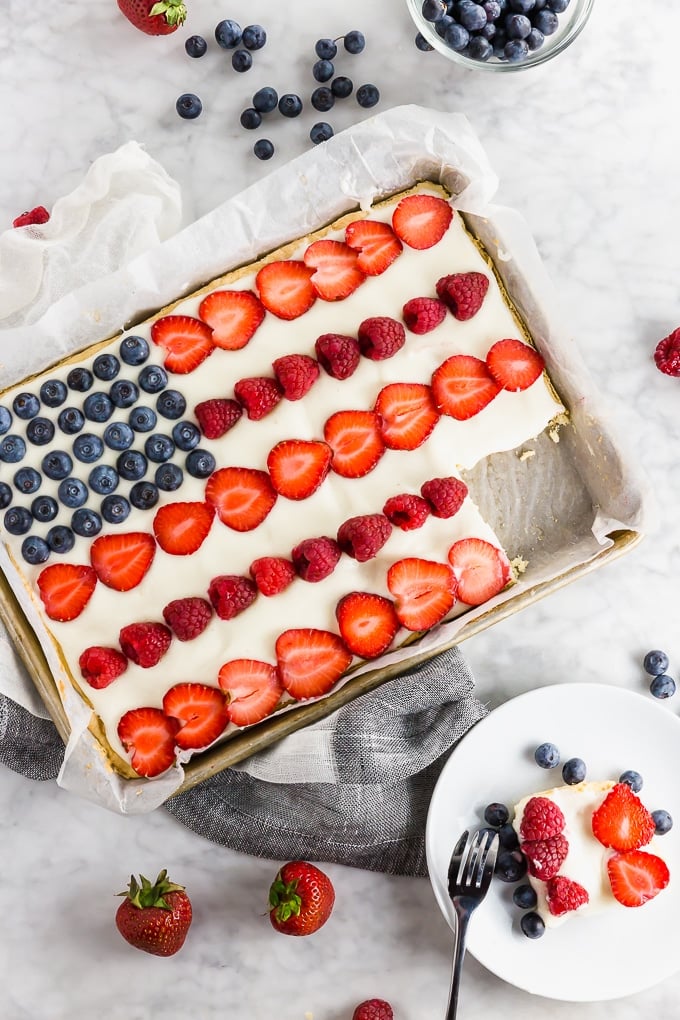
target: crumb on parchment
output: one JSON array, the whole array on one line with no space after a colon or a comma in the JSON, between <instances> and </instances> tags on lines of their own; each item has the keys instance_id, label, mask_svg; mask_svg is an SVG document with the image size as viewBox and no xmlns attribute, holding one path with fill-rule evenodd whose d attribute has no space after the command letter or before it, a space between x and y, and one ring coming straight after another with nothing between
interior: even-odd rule
<instances>
[{"instance_id":1,"label":"crumb on parchment","mask_svg":"<svg viewBox=\"0 0 680 1020\"><path fill-rule=\"evenodd\" d=\"M529 565L528 561L524 560L521 556L517 556L510 563L514 576L520 575L524 573Z\"/></svg>"},{"instance_id":2,"label":"crumb on parchment","mask_svg":"<svg viewBox=\"0 0 680 1020\"><path fill-rule=\"evenodd\" d=\"M533 449L528 449L523 451L519 456L519 460L523 462L535 456L537 452Z\"/></svg>"}]
</instances>

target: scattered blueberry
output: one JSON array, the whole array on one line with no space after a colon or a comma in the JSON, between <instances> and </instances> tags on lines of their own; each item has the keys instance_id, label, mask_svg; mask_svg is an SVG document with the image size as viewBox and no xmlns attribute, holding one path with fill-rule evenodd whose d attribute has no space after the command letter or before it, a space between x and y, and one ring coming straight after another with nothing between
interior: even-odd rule
<instances>
[{"instance_id":1,"label":"scattered blueberry","mask_svg":"<svg viewBox=\"0 0 680 1020\"><path fill-rule=\"evenodd\" d=\"M280 97L278 104L279 112L284 116L290 118L296 117L302 112L303 106L301 98L295 94L285 94Z\"/></svg>"},{"instance_id":2,"label":"scattered blueberry","mask_svg":"<svg viewBox=\"0 0 680 1020\"><path fill-rule=\"evenodd\" d=\"M335 98L330 88L325 86L319 86L312 92L311 99L312 106L319 112L327 112L332 108L335 102Z\"/></svg>"},{"instance_id":3,"label":"scattered blueberry","mask_svg":"<svg viewBox=\"0 0 680 1020\"><path fill-rule=\"evenodd\" d=\"M137 432L149 432L155 427L157 420L156 414L151 408L141 405L132 408L128 419L129 425Z\"/></svg>"},{"instance_id":4,"label":"scattered blueberry","mask_svg":"<svg viewBox=\"0 0 680 1020\"><path fill-rule=\"evenodd\" d=\"M50 555L50 548L45 540L36 536L29 536L23 540L21 548L21 553L24 560L31 565L37 565L46 562Z\"/></svg>"},{"instance_id":5,"label":"scattered blueberry","mask_svg":"<svg viewBox=\"0 0 680 1020\"><path fill-rule=\"evenodd\" d=\"M106 495L115 491L119 483L119 476L115 469L109 465L102 464L97 466L90 472L88 480L89 484L93 491L101 495Z\"/></svg>"},{"instance_id":6,"label":"scattered blueberry","mask_svg":"<svg viewBox=\"0 0 680 1020\"><path fill-rule=\"evenodd\" d=\"M312 66L312 74L315 80L321 83L327 82L333 77L335 70L333 63L329 60L320 59Z\"/></svg>"},{"instance_id":7,"label":"scattered blueberry","mask_svg":"<svg viewBox=\"0 0 680 1020\"><path fill-rule=\"evenodd\" d=\"M100 516L90 508L82 507L74 512L71 519L71 526L74 533L80 536L88 538L92 537L98 534L102 527L102 521Z\"/></svg>"},{"instance_id":8,"label":"scattered blueberry","mask_svg":"<svg viewBox=\"0 0 680 1020\"><path fill-rule=\"evenodd\" d=\"M545 923L538 913L534 911L530 911L522 916L520 923L521 929L525 936L531 939L537 939L544 935L545 931Z\"/></svg>"},{"instance_id":9,"label":"scattered blueberry","mask_svg":"<svg viewBox=\"0 0 680 1020\"><path fill-rule=\"evenodd\" d=\"M319 144L330 139L334 134L332 126L326 122L318 122L311 127L309 135L311 140L314 144Z\"/></svg>"},{"instance_id":10,"label":"scattered blueberry","mask_svg":"<svg viewBox=\"0 0 680 1020\"><path fill-rule=\"evenodd\" d=\"M88 491L84 483L75 477L68 477L61 482L58 488L58 497L62 504L73 509L84 505L87 499Z\"/></svg>"},{"instance_id":11,"label":"scattered blueberry","mask_svg":"<svg viewBox=\"0 0 680 1020\"><path fill-rule=\"evenodd\" d=\"M650 683L650 693L655 697L659 699L665 699L674 695L676 690L676 684L674 679L668 675L664 673L653 677Z\"/></svg>"},{"instance_id":12,"label":"scattered blueberry","mask_svg":"<svg viewBox=\"0 0 680 1020\"><path fill-rule=\"evenodd\" d=\"M186 462L186 467L188 472L193 476L199 478L207 478L213 473L216 467L216 462L214 456L208 451L196 448L187 455Z\"/></svg>"},{"instance_id":13,"label":"scattered blueberry","mask_svg":"<svg viewBox=\"0 0 680 1020\"><path fill-rule=\"evenodd\" d=\"M115 406L121 409L131 407L137 400L139 396L139 390L135 383L128 380L117 380L112 385L109 392L110 399Z\"/></svg>"},{"instance_id":14,"label":"scattered blueberry","mask_svg":"<svg viewBox=\"0 0 680 1020\"><path fill-rule=\"evenodd\" d=\"M20 393L15 396L12 404L13 410L17 417L23 420L29 420L39 413L40 407L40 402L34 394L28 393Z\"/></svg>"},{"instance_id":15,"label":"scattered blueberry","mask_svg":"<svg viewBox=\"0 0 680 1020\"><path fill-rule=\"evenodd\" d=\"M4 405L0 405L0 435L5 434L11 426L12 420L12 416L9 410Z\"/></svg>"},{"instance_id":16,"label":"scattered blueberry","mask_svg":"<svg viewBox=\"0 0 680 1020\"><path fill-rule=\"evenodd\" d=\"M50 443L53 439L55 430L52 421L41 416L37 416L30 421L26 428L26 435L28 439L33 445L40 446Z\"/></svg>"},{"instance_id":17,"label":"scattered blueberry","mask_svg":"<svg viewBox=\"0 0 680 1020\"><path fill-rule=\"evenodd\" d=\"M29 530L32 524L32 517L29 511L23 507L10 507L6 512L4 516L4 525L7 531L13 535L19 535L26 534Z\"/></svg>"},{"instance_id":18,"label":"scattered blueberry","mask_svg":"<svg viewBox=\"0 0 680 1020\"><path fill-rule=\"evenodd\" d=\"M26 445L23 439L17 435L10 434L5 436L0 442L0 461L7 463L17 463L22 460L26 452Z\"/></svg>"},{"instance_id":19,"label":"scattered blueberry","mask_svg":"<svg viewBox=\"0 0 680 1020\"><path fill-rule=\"evenodd\" d=\"M148 358L150 351L148 343L144 338L136 335L129 335L121 341L119 352L121 359L127 364L134 367L143 364Z\"/></svg>"},{"instance_id":20,"label":"scattered blueberry","mask_svg":"<svg viewBox=\"0 0 680 1020\"><path fill-rule=\"evenodd\" d=\"M202 113L202 103L200 99L197 95L190 93L184 93L177 98L176 103L176 110L179 116L183 119L196 119Z\"/></svg>"},{"instance_id":21,"label":"scattered blueberry","mask_svg":"<svg viewBox=\"0 0 680 1020\"><path fill-rule=\"evenodd\" d=\"M415 44L418 49L423 52L429 52L433 51L434 47L430 44L421 32L418 32L415 37Z\"/></svg>"},{"instance_id":22,"label":"scattered blueberry","mask_svg":"<svg viewBox=\"0 0 680 1020\"><path fill-rule=\"evenodd\" d=\"M134 443L134 433L130 426L125 423L114 422L107 426L103 434L104 443L111 449L118 452L128 449Z\"/></svg>"},{"instance_id":23,"label":"scattered blueberry","mask_svg":"<svg viewBox=\"0 0 680 1020\"><path fill-rule=\"evenodd\" d=\"M499 840L501 848L508 850L514 850L519 848L519 838L511 822L508 822L499 828Z\"/></svg>"},{"instance_id":24,"label":"scattered blueberry","mask_svg":"<svg viewBox=\"0 0 680 1020\"><path fill-rule=\"evenodd\" d=\"M655 824L655 833L658 835L666 834L673 827L673 821L672 817L668 811L662 809L658 809L651 812L651 814Z\"/></svg>"},{"instance_id":25,"label":"scattered blueberry","mask_svg":"<svg viewBox=\"0 0 680 1020\"><path fill-rule=\"evenodd\" d=\"M46 380L40 387L40 398L45 405L53 408L61 405L65 400L67 396L67 387L61 380Z\"/></svg>"},{"instance_id":26,"label":"scattered blueberry","mask_svg":"<svg viewBox=\"0 0 680 1020\"><path fill-rule=\"evenodd\" d=\"M86 397L83 404L83 410L86 418L91 421L97 423L102 423L106 421L111 417L114 407L113 403L108 395L102 392L95 391Z\"/></svg>"},{"instance_id":27,"label":"scattered blueberry","mask_svg":"<svg viewBox=\"0 0 680 1020\"><path fill-rule=\"evenodd\" d=\"M136 483L131 487L129 495L131 504L139 509L144 510L152 508L158 502L159 496L159 491L157 486L153 483L146 481L141 481Z\"/></svg>"},{"instance_id":28,"label":"scattered blueberry","mask_svg":"<svg viewBox=\"0 0 680 1020\"><path fill-rule=\"evenodd\" d=\"M253 107L242 110L240 117L241 126L248 130L253 130L258 128L262 121L262 117L259 111Z\"/></svg>"},{"instance_id":29,"label":"scattered blueberry","mask_svg":"<svg viewBox=\"0 0 680 1020\"><path fill-rule=\"evenodd\" d=\"M350 96L353 90L353 83L351 79L346 76L337 76L331 83L330 87L333 94L336 98L346 98Z\"/></svg>"},{"instance_id":30,"label":"scattered blueberry","mask_svg":"<svg viewBox=\"0 0 680 1020\"><path fill-rule=\"evenodd\" d=\"M95 376L102 381L111 381L117 376L120 370L120 363L117 357L112 354L100 354L94 360L92 370Z\"/></svg>"},{"instance_id":31,"label":"scattered blueberry","mask_svg":"<svg viewBox=\"0 0 680 1020\"><path fill-rule=\"evenodd\" d=\"M627 785L636 793L640 792L643 786L643 779L639 772L632 770L626 770L619 776L619 782Z\"/></svg>"},{"instance_id":32,"label":"scattered blueberry","mask_svg":"<svg viewBox=\"0 0 680 1020\"><path fill-rule=\"evenodd\" d=\"M354 55L361 53L365 47L365 37L360 31L354 30L346 34L344 38L344 46L346 51Z\"/></svg>"},{"instance_id":33,"label":"scattered blueberry","mask_svg":"<svg viewBox=\"0 0 680 1020\"><path fill-rule=\"evenodd\" d=\"M127 450L119 455L116 462L116 467L120 477L128 481L137 481L144 477L148 466L146 458L141 452L134 450Z\"/></svg>"},{"instance_id":34,"label":"scattered blueberry","mask_svg":"<svg viewBox=\"0 0 680 1020\"><path fill-rule=\"evenodd\" d=\"M495 873L500 880L509 883L514 883L520 880L526 874L527 864L524 854L519 850L504 850L498 854L495 869Z\"/></svg>"},{"instance_id":35,"label":"scattered blueberry","mask_svg":"<svg viewBox=\"0 0 680 1020\"><path fill-rule=\"evenodd\" d=\"M665 673L669 666L669 659L666 653L660 650L651 650L645 656L643 662L643 667L648 674L655 676Z\"/></svg>"},{"instance_id":36,"label":"scattered blueberry","mask_svg":"<svg viewBox=\"0 0 680 1020\"><path fill-rule=\"evenodd\" d=\"M241 43L242 35L242 31L240 25L235 21L231 19L226 19L219 22L215 29L215 38L217 42L222 48L229 49L233 49Z\"/></svg>"},{"instance_id":37,"label":"scattered blueberry","mask_svg":"<svg viewBox=\"0 0 680 1020\"><path fill-rule=\"evenodd\" d=\"M161 393L156 400L156 409L159 414L166 419L175 420L181 418L186 408L186 401L183 395L177 390L169 389Z\"/></svg>"},{"instance_id":38,"label":"scattered blueberry","mask_svg":"<svg viewBox=\"0 0 680 1020\"><path fill-rule=\"evenodd\" d=\"M328 38L318 39L315 45L315 52L320 59L332 60L337 55L337 45L335 40Z\"/></svg>"},{"instance_id":39,"label":"scattered blueberry","mask_svg":"<svg viewBox=\"0 0 680 1020\"><path fill-rule=\"evenodd\" d=\"M274 144L268 139L260 139L253 145L253 151L256 157L261 160L269 160L274 154Z\"/></svg>"},{"instance_id":40,"label":"scattered blueberry","mask_svg":"<svg viewBox=\"0 0 680 1020\"><path fill-rule=\"evenodd\" d=\"M183 471L175 464L166 462L158 467L155 474L155 482L160 490L167 491L175 491L181 486L183 479Z\"/></svg>"},{"instance_id":41,"label":"scattered blueberry","mask_svg":"<svg viewBox=\"0 0 680 1020\"><path fill-rule=\"evenodd\" d=\"M121 495L117 494L112 494L107 496L102 500L101 507L101 513L103 518L108 522L114 524L120 523L128 517L131 509L129 501Z\"/></svg>"},{"instance_id":42,"label":"scattered blueberry","mask_svg":"<svg viewBox=\"0 0 680 1020\"><path fill-rule=\"evenodd\" d=\"M94 376L89 370L82 367L78 367L71 370L67 376L67 384L70 389L77 392L86 392L91 388L94 382Z\"/></svg>"},{"instance_id":43,"label":"scattered blueberry","mask_svg":"<svg viewBox=\"0 0 680 1020\"><path fill-rule=\"evenodd\" d=\"M102 440L99 436L88 433L82 433L76 437L73 443L73 452L75 457L80 461L88 464L93 463L101 457L104 451L104 444Z\"/></svg>"},{"instance_id":44,"label":"scattered blueberry","mask_svg":"<svg viewBox=\"0 0 680 1020\"><path fill-rule=\"evenodd\" d=\"M545 742L536 748L534 754L534 758L536 762L541 768L550 769L559 765L560 761L560 756L558 748L554 744L549 742Z\"/></svg>"},{"instance_id":45,"label":"scattered blueberry","mask_svg":"<svg viewBox=\"0 0 680 1020\"><path fill-rule=\"evenodd\" d=\"M567 785L575 785L584 781L586 777L586 766L584 761L576 756L567 760L564 764L562 770L562 778Z\"/></svg>"},{"instance_id":46,"label":"scattered blueberry","mask_svg":"<svg viewBox=\"0 0 680 1020\"><path fill-rule=\"evenodd\" d=\"M247 49L235 49L232 55L231 61L233 69L238 72L242 73L248 70L252 67L252 55Z\"/></svg>"},{"instance_id":47,"label":"scattered blueberry","mask_svg":"<svg viewBox=\"0 0 680 1020\"><path fill-rule=\"evenodd\" d=\"M253 107L260 113L265 113L273 111L277 107L278 101L278 94L274 88L267 86L260 89L253 95L252 102Z\"/></svg>"},{"instance_id":48,"label":"scattered blueberry","mask_svg":"<svg viewBox=\"0 0 680 1020\"><path fill-rule=\"evenodd\" d=\"M57 516L58 510L58 505L55 499L49 496L42 495L35 498L31 504L31 513L35 520L41 523L46 523L52 520Z\"/></svg>"},{"instance_id":49,"label":"scattered blueberry","mask_svg":"<svg viewBox=\"0 0 680 1020\"><path fill-rule=\"evenodd\" d=\"M154 433L147 438L144 445L145 456L151 461L155 463L161 463L170 459L174 453L175 447L174 443L168 436L158 433Z\"/></svg>"},{"instance_id":50,"label":"scattered blueberry","mask_svg":"<svg viewBox=\"0 0 680 1020\"><path fill-rule=\"evenodd\" d=\"M177 448L185 452L189 452L197 446L201 437L201 433L198 427L194 423L184 420L177 423L172 430L172 438Z\"/></svg>"},{"instance_id":51,"label":"scattered blueberry","mask_svg":"<svg viewBox=\"0 0 680 1020\"><path fill-rule=\"evenodd\" d=\"M509 811L506 805L499 802L492 802L486 806L483 817L487 824L494 828L500 828L508 822L509 818Z\"/></svg>"},{"instance_id":52,"label":"scattered blueberry","mask_svg":"<svg viewBox=\"0 0 680 1020\"><path fill-rule=\"evenodd\" d=\"M265 29L260 24L253 24L245 27L242 34L242 44L249 50L259 50L266 44L267 36Z\"/></svg>"},{"instance_id":53,"label":"scattered blueberry","mask_svg":"<svg viewBox=\"0 0 680 1020\"><path fill-rule=\"evenodd\" d=\"M188 55L193 58L200 58L207 52L207 42L201 35L192 35L185 40L185 50Z\"/></svg>"},{"instance_id":54,"label":"scattered blueberry","mask_svg":"<svg viewBox=\"0 0 680 1020\"><path fill-rule=\"evenodd\" d=\"M430 23L434 23L440 20L446 13L447 9L446 4L439 0L423 0L421 11L423 18Z\"/></svg>"},{"instance_id":55,"label":"scattered blueberry","mask_svg":"<svg viewBox=\"0 0 680 1020\"><path fill-rule=\"evenodd\" d=\"M61 411L58 416L58 425L62 432L68 435L75 435L84 427L85 419L81 411L76 408L68 407Z\"/></svg>"},{"instance_id":56,"label":"scattered blueberry","mask_svg":"<svg viewBox=\"0 0 680 1020\"><path fill-rule=\"evenodd\" d=\"M379 102L380 96L378 88L372 84L365 84L358 87L356 94L356 98L359 105L363 108L372 108Z\"/></svg>"},{"instance_id":57,"label":"scattered blueberry","mask_svg":"<svg viewBox=\"0 0 680 1020\"><path fill-rule=\"evenodd\" d=\"M42 481L42 477L38 471L31 467L25 467L19 469L15 474L13 479L14 487L21 493L25 495L31 495L38 491Z\"/></svg>"},{"instance_id":58,"label":"scattered blueberry","mask_svg":"<svg viewBox=\"0 0 680 1020\"><path fill-rule=\"evenodd\" d=\"M513 890L512 897L514 903L523 910L532 910L537 904L537 895L533 887L528 884L523 884L518 886Z\"/></svg>"},{"instance_id":59,"label":"scattered blueberry","mask_svg":"<svg viewBox=\"0 0 680 1020\"><path fill-rule=\"evenodd\" d=\"M44 456L41 464L41 468L44 474L49 478L53 480L62 480L68 476L72 470L73 462L69 454L62 451L52 451Z\"/></svg>"},{"instance_id":60,"label":"scattered blueberry","mask_svg":"<svg viewBox=\"0 0 680 1020\"><path fill-rule=\"evenodd\" d=\"M51 550L57 553L65 554L71 550L75 543L75 537L72 530L68 527L63 525L56 525L49 530L46 537L47 544Z\"/></svg>"},{"instance_id":61,"label":"scattered blueberry","mask_svg":"<svg viewBox=\"0 0 680 1020\"><path fill-rule=\"evenodd\" d=\"M6 509L11 503L13 495L11 487L6 482L0 482L0 509Z\"/></svg>"}]
</instances>

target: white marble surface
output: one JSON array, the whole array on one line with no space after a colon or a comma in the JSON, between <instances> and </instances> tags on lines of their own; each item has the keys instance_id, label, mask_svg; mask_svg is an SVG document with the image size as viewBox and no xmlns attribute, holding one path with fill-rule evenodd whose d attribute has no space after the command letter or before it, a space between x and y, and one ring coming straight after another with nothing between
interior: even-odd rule
<instances>
[{"instance_id":1,"label":"white marble surface","mask_svg":"<svg viewBox=\"0 0 680 1020\"><path fill-rule=\"evenodd\" d=\"M0 153L0 226L34 204L50 205L79 182L92 159L132 138L142 142L182 185L186 223L268 172L249 152L253 139L237 122L254 89L271 82L282 91L309 91L315 38L360 27L368 38L364 54L342 59L342 71L380 86L383 108L411 101L468 114L502 180L498 199L524 213L558 288L574 332L595 381L614 403L620 432L645 465L658 507L644 542L629 554L470 641L464 648L490 705L543 683L596 680L643 690L640 658L649 647L663 647L680 663L678 619L680 562L679 382L659 375L650 358L654 344L680 322L678 234L680 179L677 170L677 74L669 40L680 34L680 9L662 0L598 2L587 30L568 52L547 66L524 74L494 76L461 71L435 54L421 55L412 44L413 28L400 0L346 0L340 4L290 0L286 5L190 0L189 32L153 42L134 32L118 15L116 4L6 0L0 8L0 90L4 98ZM3 906L0 964L0 1013L4 1020L211 1018L240 1015L257 1020L348 1020L360 999L377 994L393 1002L396 1020L436 1020L444 1014L451 940L426 881L399 879L329 866L339 896L332 923L311 940L284 939L270 929L263 906L274 863L229 853L186 831L167 814L122 818L4 770L0 774L0 900ZM197 916L186 948L170 963L129 950L112 927L116 893L130 871L151 873L163 865L188 884ZM547 1003L513 989L468 959L459 1016L473 1020L491 1015L536 1020L548 1009L558 1020L630 1020L677 1017L680 977L614 1005ZM181 44L190 31L210 37L222 17L265 23L271 39L248 74L238 76L214 45L204 60L190 61ZM298 121L277 123L271 136L279 147L276 164L304 150L313 116L310 110ZM192 124L177 120L174 99L187 89L203 96L204 115ZM328 116L338 129L366 115L351 99Z\"/></svg>"}]
</instances>

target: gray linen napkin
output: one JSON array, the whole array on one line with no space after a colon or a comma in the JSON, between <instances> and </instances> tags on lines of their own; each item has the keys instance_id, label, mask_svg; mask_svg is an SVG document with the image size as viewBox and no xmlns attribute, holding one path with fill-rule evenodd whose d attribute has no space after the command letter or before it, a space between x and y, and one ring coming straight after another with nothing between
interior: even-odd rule
<instances>
[{"instance_id":1,"label":"gray linen napkin","mask_svg":"<svg viewBox=\"0 0 680 1020\"><path fill-rule=\"evenodd\" d=\"M180 822L203 837L240 852L275 860L300 858L338 863L394 874L426 875L424 835L427 810L434 785L452 747L487 711L473 695L474 679L459 649L455 647L352 702L311 728L322 728L330 747L332 782L274 782L257 779L258 759L269 760L261 771L270 775L276 749L260 753L248 762L249 773L231 768L170 799L164 807ZM0 695L0 762L32 779L56 779L64 748L52 723L38 718Z\"/></svg>"}]
</instances>

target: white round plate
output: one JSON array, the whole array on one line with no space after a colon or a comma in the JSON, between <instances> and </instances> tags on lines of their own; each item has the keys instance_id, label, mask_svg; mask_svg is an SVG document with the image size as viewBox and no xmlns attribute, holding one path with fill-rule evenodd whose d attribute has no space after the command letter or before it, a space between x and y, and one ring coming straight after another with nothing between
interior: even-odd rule
<instances>
[{"instance_id":1,"label":"white round plate","mask_svg":"<svg viewBox=\"0 0 680 1020\"><path fill-rule=\"evenodd\" d=\"M543 770L533 760L533 750L545 740L557 744L563 760L576 756L585 760L590 780L616 779L626 769L636 769L645 782L640 795L649 810L668 809L676 823L659 844L672 872L669 886L653 900L638 908L626 908L615 902L600 914L572 918L533 941L523 935L519 927L520 910L511 901L513 886L495 879L484 902L478 907L470 923L467 948L483 966L506 981L530 993L558 1000L587 1002L619 998L649 988L680 970L680 720L673 710L646 696L612 686L575 683L545 687L521 695L497 708L470 730L451 754L435 787L427 819L426 845L429 873L438 904L452 928L455 922L446 887L450 854L462 831L482 825L485 805L496 800L512 807L521 797L562 783L561 769Z\"/></svg>"}]
</instances>

